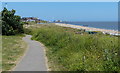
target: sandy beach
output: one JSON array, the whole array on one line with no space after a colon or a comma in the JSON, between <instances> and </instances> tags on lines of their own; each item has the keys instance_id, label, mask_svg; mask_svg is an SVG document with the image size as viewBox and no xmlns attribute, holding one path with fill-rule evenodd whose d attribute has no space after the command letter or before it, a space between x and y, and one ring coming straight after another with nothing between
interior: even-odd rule
<instances>
[{"instance_id":1,"label":"sandy beach","mask_svg":"<svg viewBox=\"0 0 120 73\"><path fill-rule=\"evenodd\" d=\"M75 25L69 24L57 23L54 24L56 25L66 27L74 28L79 29L83 29L87 31L99 31L104 33L104 34L108 33L106 34L115 35L120 35L120 31L110 30L97 28L87 27Z\"/></svg>"}]
</instances>

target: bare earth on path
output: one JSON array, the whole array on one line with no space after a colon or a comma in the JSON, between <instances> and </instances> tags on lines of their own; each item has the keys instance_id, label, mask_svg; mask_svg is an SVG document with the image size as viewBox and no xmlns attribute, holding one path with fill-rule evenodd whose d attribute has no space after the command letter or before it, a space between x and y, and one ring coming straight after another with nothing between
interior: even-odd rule
<instances>
[{"instance_id":1,"label":"bare earth on path","mask_svg":"<svg viewBox=\"0 0 120 73\"><path fill-rule=\"evenodd\" d=\"M27 51L25 55L22 59L16 66L14 70L15 71L47 71L47 66L45 56L45 50L44 52L45 47L38 42L33 40L31 40L31 37L33 36L29 35L25 35L27 36L22 39L29 45L29 46Z\"/></svg>"}]
</instances>

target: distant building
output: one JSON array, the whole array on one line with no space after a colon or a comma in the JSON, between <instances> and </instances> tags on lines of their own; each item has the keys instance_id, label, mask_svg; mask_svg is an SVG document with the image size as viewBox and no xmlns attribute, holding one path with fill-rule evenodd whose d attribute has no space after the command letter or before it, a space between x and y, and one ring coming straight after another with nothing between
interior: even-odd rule
<instances>
[{"instance_id":1,"label":"distant building","mask_svg":"<svg viewBox=\"0 0 120 73\"><path fill-rule=\"evenodd\" d=\"M36 22L41 20L35 17L24 17L20 19L24 22L26 22L31 21Z\"/></svg>"},{"instance_id":2,"label":"distant building","mask_svg":"<svg viewBox=\"0 0 120 73\"><path fill-rule=\"evenodd\" d=\"M60 20L55 20L52 22L63 22Z\"/></svg>"}]
</instances>

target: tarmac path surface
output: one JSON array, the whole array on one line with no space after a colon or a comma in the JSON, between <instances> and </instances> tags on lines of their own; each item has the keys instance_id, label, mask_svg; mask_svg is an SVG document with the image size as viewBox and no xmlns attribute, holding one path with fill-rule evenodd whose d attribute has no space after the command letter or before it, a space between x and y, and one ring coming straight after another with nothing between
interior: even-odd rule
<instances>
[{"instance_id":1,"label":"tarmac path surface","mask_svg":"<svg viewBox=\"0 0 120 73\"><path fill-rule=\"evenodd\" d=\"M36 41L32 40L31 39L32 36L30 35L26 35L23 39L28 45L29 46L25 54L22 58L20 62L18 63L14 69L14 71L47 71L47 66L45 56L45 50L44 52L45 47L43 45Z\"/></svg>"}]
</instances>

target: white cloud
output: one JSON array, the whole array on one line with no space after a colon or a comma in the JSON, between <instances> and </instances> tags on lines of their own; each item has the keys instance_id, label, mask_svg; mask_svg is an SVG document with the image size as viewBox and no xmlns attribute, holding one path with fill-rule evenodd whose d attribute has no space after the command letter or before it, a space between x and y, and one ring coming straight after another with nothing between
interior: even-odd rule
<instances>
[{"instance_id":1,"label":"white cloud","mask_svg":"<svg viewBox=\"0 0 120 73\"><path fill-rule=\"evenodd\" d=\"M2 2L116 2L120 1L120 0L0 0Z\"/></svg>"}]
</instances>

